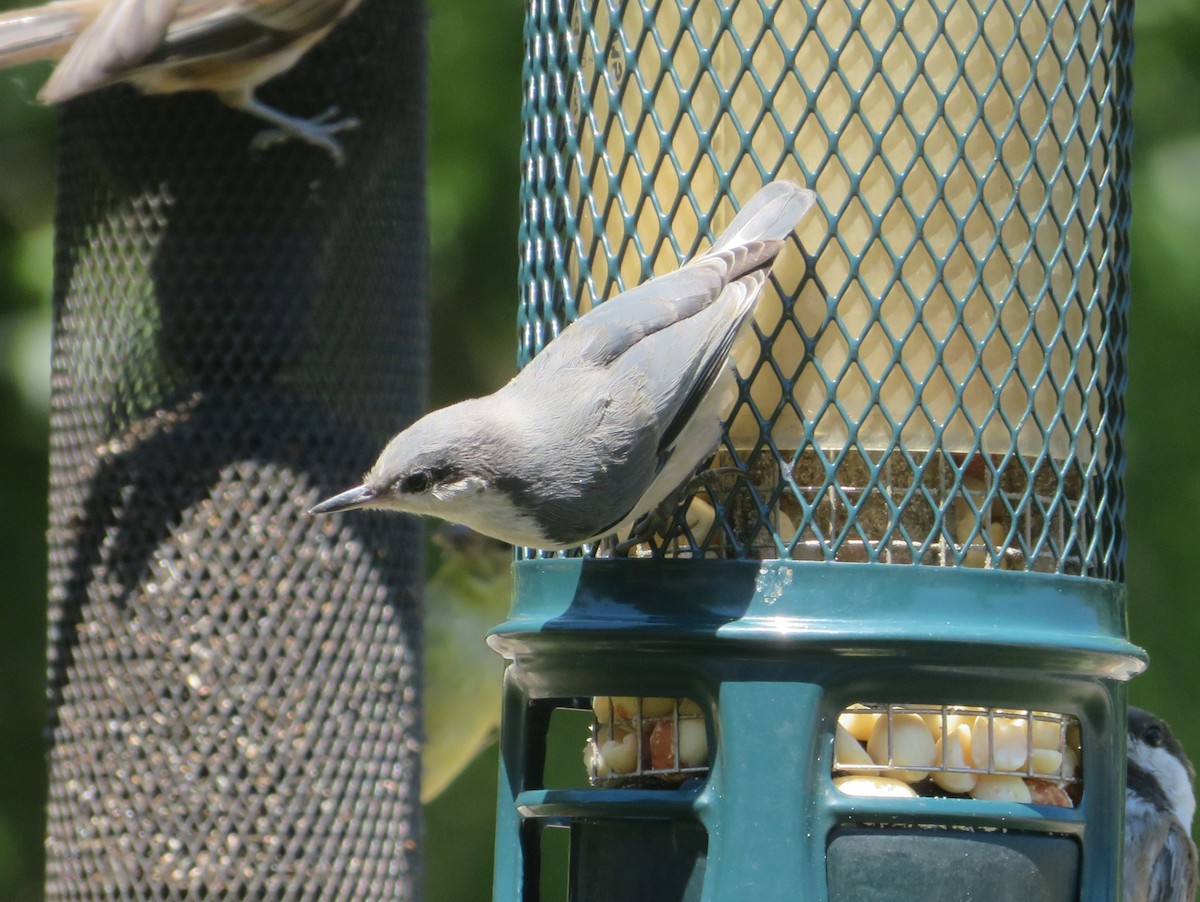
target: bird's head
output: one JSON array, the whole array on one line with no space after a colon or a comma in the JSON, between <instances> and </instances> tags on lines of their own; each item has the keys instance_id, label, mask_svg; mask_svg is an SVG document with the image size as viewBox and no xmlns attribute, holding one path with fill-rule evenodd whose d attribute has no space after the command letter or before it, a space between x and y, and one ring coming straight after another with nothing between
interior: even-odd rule
<instances>
[{"instance_id":1,"label":"bird's head","mask_svg":"<svg viewBox=\"0 0 1200 902\"><path fill-rule=\"evenodd\" d=\"M381 509L440 516L449 520L455 508L488 490L490 481L480 458L483 424L472 418L469 401L428 414L394 437L387 445L361 484L324 501L312 508L314 515L358 508Z\"/></svg>"},{"instance_id":2,"label":"bird's head","mask_svg":"<svg viewBox=\"0 0 1200 902\"><path fill-rule=\"evenodd\" d=\"M1190 831L1196 807L1194 792L1195 770L1178 740L1173 735L1167 723L1148 711L1130 705L1128 715L1128 785L1131 791L1137 791L1140 783L1150 780L1165 796L1168 804L1182 824Z\"/></svg>"},{"instance_id":3,"label":"bird's head","mask_svg":"<svg viewBox=\"0 0 1200 902\"><path fill-rule=\"evenodd\" d=\"M386 510L432 516L471 527L477 531L516 545L536 534L528 517L520 510L509 493L500 487L506 483L505 431L494 422L495 406L470 400L429 413L393 438L360 484L318 504L309 511L314 514L324 514L360 508Z\"/></svg>"}]
</instances>

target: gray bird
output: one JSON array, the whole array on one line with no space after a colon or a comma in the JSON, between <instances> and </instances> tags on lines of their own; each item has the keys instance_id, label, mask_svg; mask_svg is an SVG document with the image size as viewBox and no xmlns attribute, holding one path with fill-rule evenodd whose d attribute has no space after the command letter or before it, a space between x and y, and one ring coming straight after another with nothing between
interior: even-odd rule
<instances>
[{"instance_id":1,"label":"gray bird","mask_svg":"<svg viewBox=\"0 0 1200 902\"><path fill-rule=\"evenodd\" d=\"M648 281L596 307L570 325L506 385L488 397L467 400L430 413L393 438L360 485L318 504L311 513L320 514L357 508L379 508L440 517L514 545L551 550L575 546L615 534L624 535L682 484L715 448L737 391L729 355L740 330L750 321L758 295L786 239L815 202L815 194L789 181L769 183L750 200L710 248L673 272Z\"/></svg>"},{"instance_id":2,"label":"gray bird","mask_svg":"<svg viewBox=\"0 0 1200 902\"><path fill-rule=\"evenodd\" d=\"M310 48L356 7L360 0L56 0L45 5L0 14L0 68L37 60L59 60L52 74L37 96L46 103L58 103L118 82L129 82L146 93L210 90L224 102L270 123L275 128L258 136L256 146L264 146L284 137L294 137L326 149L340 164L343 150L332 135L357 124L356 120L331 121L332 110L310 121L289 116L255 99L257 86L290 68Z\"/></svg>"},{"instance_id":3,"label":"gray bird","mask_svg":"<svg viewBox=\"0 0 1200 902\"><path fill-rule=\"evenodd\" d=\"M1164 720L1144 710L1130 706L1128 714L1128 742L1124 858L1124 902L1194 902L1197 885L1197 849L1190 835L1196 805L1194 793L1195 770Z\"/></svg>"}]
</instances>

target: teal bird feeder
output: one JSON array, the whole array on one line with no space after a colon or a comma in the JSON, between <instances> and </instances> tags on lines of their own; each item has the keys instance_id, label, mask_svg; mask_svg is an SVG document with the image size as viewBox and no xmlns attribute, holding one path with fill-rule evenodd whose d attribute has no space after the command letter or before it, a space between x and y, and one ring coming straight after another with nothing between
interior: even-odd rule
<instances>
[{"instance_id":1,"label":"teal bird feeder","mask_svg":"<svg viewBox=\"0 0 1200 902\"><path fill-rule=\"evenodd\" d=\"M1128 267L1131 5L1127 0L876 0L619 3L614 0L528 0L526 31L520 314L523 362L591 306L693 256L766 181L786 177L815 189L820 203L779 260L756 313L753 354L739 361L739 396L720 448L666 531L618 559L607 542L554 556L527 550L517 562L513 610L488 640L506 659L494 899L589 902L776 900L1001 900L1077 902L1119 898L1127 680L1144 667L1145 655L1128 642L1125 620L1123 442ZM567 888L547 890L545 840L556 830L569 839Z\"/></svg>"}]
</instances>

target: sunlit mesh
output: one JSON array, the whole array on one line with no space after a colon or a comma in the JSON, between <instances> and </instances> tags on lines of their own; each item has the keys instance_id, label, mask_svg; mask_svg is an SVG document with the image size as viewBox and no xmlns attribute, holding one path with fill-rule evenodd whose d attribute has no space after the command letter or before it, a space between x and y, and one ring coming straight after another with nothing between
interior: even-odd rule
<instances>
[{"instance_id":1,"label":"sunlit mesh","mask_svg":"<svg viewBox=\"0 0 1200 902\"><path fill-rule=\"evenodd\" d=\"M368 4L282 84L263 95L289 111L313 114L336 101L364 123L345 138L350 164L338 171L321 150L292 145L254 156L247 147L261 124L202 95L148 100L119 88L71 106L63 117L53 377L50 555L50 676L47 897L145 899L414 898L417 894L419 620L412 588L420 574L419 533L412 519L375 517L313 520L304 509L355 479L388 435L422 408L426 283L422 111L394 96L419 94L424 78L422 12Z\"/></svg>"},{"instance_id":2,"label":"sunlit mesh","mask_svg":"<svg viewBox=\"0 0 1200 902\"><path fill-rule=\"evenodd\" d=\"M616 4L595 0L533 0L526 25L521 286L522 360L537 352L559 327L607 296L675 267L709 242L759 186L773 178L791 178L816 190L820 204L778 263L756 317L759 360L743 370L742 392L718 463L741 474L713 476L704 494L718 514L714 528L673 537L668 553L933 564L1052 571L1122 578L1123 361L1128 284L1130 6L1102 0L783 2Z\"/></svg>"}]
</instances>

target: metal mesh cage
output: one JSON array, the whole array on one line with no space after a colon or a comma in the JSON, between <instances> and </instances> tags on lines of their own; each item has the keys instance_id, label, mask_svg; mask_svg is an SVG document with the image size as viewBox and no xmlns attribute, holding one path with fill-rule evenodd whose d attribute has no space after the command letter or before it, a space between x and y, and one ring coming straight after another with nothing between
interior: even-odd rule
<instances>
[{"instance_id":1,"label":"metal mesh cage","mask_svg":"<svg viewBox=\"0 0 1200 902\"><path fill-rule=\"evenodd\" d=\"M1078 719L1056 713L952 705L851 705L839 715L836 729L835 752L831 767L835 786L844 793L868 797L942 796L1031 803L1068 808L1077 806L1082 798L1081 735Z\"/></svg>"},{"instance_id":2,"label":"metal mesh cage","mask_svg":"<svg viewBox=\"0 0 1200 902\"><path fill-rule=\"evenodd\" d=\"M717 462L738 476L713 475L706 490L718 517L698 533L681 512L667 550L674 554L910 563L1059 572L1122 579L1123 364L1128 277L1131 4L1110 0L912 0L625 4L601 0L530 0L526 28L521 287L522 360L528 360L561 326L608 296L675 267L702 247L760 185L774 177L791 178L816 190L821 213L801 224L796 245L781 257L757 313L758 360L741 372L741 393Z\"/></svg>"},{"instance_id":3,"label":"metal mesh cage","mask_svg":"<svg viewBox=\"0 0 1200 902\"><path fill-rule=\"evenodd\" d=\"M426 277L423 166L424 23L421 6L368 3L263 97L292 112L312 114L337 101L364 124L345 138L350 164L339 171L322 151L294 143L252 155L248 141L261 124L202 95L145 99L122 87L75 103L63 113L53 376L50 555L50 781L47 894L51 898L413 898L417 888L418 772L417 717L419 614L411 588L420 571L419 532L411 519L366 518L313 522L304 509L348 480L423 400Z\"/></svg>"},{"instance_id":4,"label":"metal mesh cage","mask_svg":"<svg viewBox=\"0 0 1200 902\"><path fill-rule=\"evenodd\" d=\"M854 704L839 712L830 770L834 786L850 796L887 798L950 797L1029 802L1069 808L1078 806L1082 793L1080 724L1076 718L1057 713L958 705ZM584 765L591 787L671 789L690 779L707 779L710 765L705 717L702 707L688 698L594 696L591 703L593 718L584 748Z\"/></svg>"}]
</instances>

